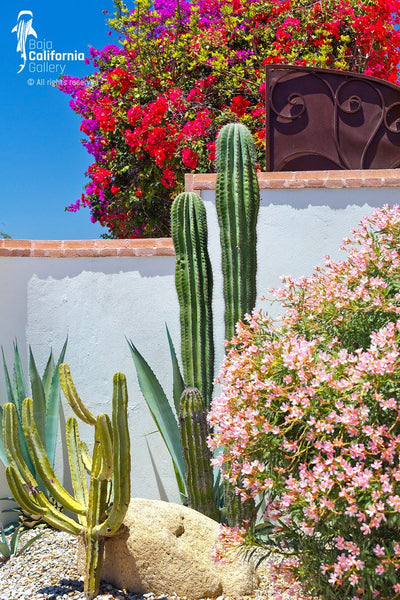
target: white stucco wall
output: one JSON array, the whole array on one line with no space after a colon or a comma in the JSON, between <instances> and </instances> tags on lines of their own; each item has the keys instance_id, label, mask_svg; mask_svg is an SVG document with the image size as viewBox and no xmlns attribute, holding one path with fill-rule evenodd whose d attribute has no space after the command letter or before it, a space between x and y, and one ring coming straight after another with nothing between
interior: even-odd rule
<instances>
[{"instance_id":1,"label":"white stucco wall","mask_svg":"<svg viewBox=\"0 0 400 600\"><path fill-rule=\"evenodd\" d=\"M167 322L175 343L179 346L178 306L174 285L174 256L139 257L57 258L2 257L0 263L0 342L10 363L13 339L17 339L26 362L27 346L31 346L42 370L51 348L58 354L67 335L69 340L66 358L81 396L93 412L110 412L113 373L120 370L128 376L129 405L132 451L132 495L180 501L169 457L138 388L134 366L125 337L131 338L158 375L167 392L171 395L170 361L165 329ZM358 222L375 207L398 202L398 187L350 189L274 189L262 191L258 231L258 296L266 294L271 287L279 286L281 274L308 275L327 253L338 259L340 242ZM207 208L209 228L209 247L215 275L214 296L214 314L216 345L216 367L220 364L223 354L223 320L222 281L220 271L219 242L213 190L201 192ZM63 450L60 442L56 467L61 475L64 468ZM8 492L0 465L0 497ZM3 374L0 368L0 397L2 404L5 398ZM64 418L70 414L64 400Z\"/></svg>"}]
</instances>

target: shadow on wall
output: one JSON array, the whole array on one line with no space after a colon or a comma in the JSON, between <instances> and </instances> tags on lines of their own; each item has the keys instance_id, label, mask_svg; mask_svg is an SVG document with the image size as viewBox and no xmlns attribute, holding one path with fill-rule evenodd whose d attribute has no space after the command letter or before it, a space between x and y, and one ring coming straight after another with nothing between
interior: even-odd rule
<instances>
[{"instance_id":1,"label":"shadow on wall","mask_svg":"<svg viewBox=\"0 0 400 600\"><path fill-rule=\"evenodd\" d=\"M273 205L279 206L286 205L298 210L304 210L312 206L318 207L323 206L329 207L332 211L343 210L352 206L366 207L365 210L366 214L372 209L369 207L381 207L386 204L392 205L400 203L399 193L398 188L371 188L328 189L281 189L277 192L274 190L261 190L261 207L267 207Z\"/></svg>"}]
</instances>

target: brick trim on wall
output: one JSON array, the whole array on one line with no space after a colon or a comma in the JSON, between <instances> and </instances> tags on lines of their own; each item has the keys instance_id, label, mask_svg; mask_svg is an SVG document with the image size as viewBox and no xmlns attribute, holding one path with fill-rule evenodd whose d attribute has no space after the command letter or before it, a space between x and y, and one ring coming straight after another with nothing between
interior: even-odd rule
<instances>
[{"instance_id":1,"label":"brick trim on wall","mask_svg":"<svg viewBox=\"0 0 400 600\"><path fill-rule=\"evenodd\" d=\"M0 258L5 256L63 258L97 257L156 256L170 256L175 254L171 238L155 238L153 239L131 239L109 240L105 239L85 240L30 240L0 239Z\"/></svg>"},{"instance_id":2,"label":"brick trim on wall","mask_svg":"<svg viewBox=\"0 0 400 600\"><path fill-rule=\"evenodd\" d=\"M0 257L38 257L61 258L135 256L171 256L175 254L171 238L155 238L153 239L136 239L106 240L102 239L88 240L32 240L0 239ZM374 187L400 187L400 169L381 169L383 170L311 171L258 173L258 180L260 189L290 189L317 188L328 189ZM185 179L185 191L194 191L200 194L202 190L215 190L216 174L186 174Z\"/></svg>"},{"instance_id":3,"label":"brick trim on wall","mask_svg":"<svg viewBox=\"0 0 400 600\"><path fill-rule=\"evenodd\" d=\"M376 169L374 170L354 170L314 171L278 172L258 173L258 180L260 189L279 189L292 188L296 189L309 188L351 188L374 187L400 187L400 169ZM186 191L194 191L199 193L203 190L210 190L215 189L216 179L216 174L187 174L185 177L185 187Z\"/></svg>"}]
</instances>

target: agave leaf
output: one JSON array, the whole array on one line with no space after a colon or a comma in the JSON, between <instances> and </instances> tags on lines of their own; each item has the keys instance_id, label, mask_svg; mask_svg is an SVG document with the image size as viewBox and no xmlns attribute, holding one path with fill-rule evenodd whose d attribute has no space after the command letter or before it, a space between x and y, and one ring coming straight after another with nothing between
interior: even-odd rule
<instances>
[{"instance_id":1,"label":"agave leaf","mask_svg":"<svg viewBox=\"0 0 400 600\"><path fill-rule=\"evenodd\" d=\"M25 438L22 429L21 413L22 409L22 403L26 395L25 381L17 343L14 343L14 350L13 385L11 383L10 377L5 358L3 348L2 351L3 363L8 401L14 405L16 409L18 421L18 443L25 461L31 473L35 476L35 470L29 454ZM6 462L3 463L7 465L8 461L5 454ZM2 438L1 431L0 433L0 438ZM4 459L0 457L2 461Z\"/></svg>"},{"instance_id":2,"label":"agave leaf","mask_svg":"<svg viewBox=\"0 0 400 600\"><path fill-rule=\"evenodd\" d=\"M11 537L10 542L10 554L13 555L16 553L16 549L18 545L21 535L21 531L17 529L18 530L15 530Z\"/></svg>"},{"instance_id":3,"label":"agave leaf","mask_svg":"<svg viewBox=\"0 0 400 600\"><path fill-rule=\"evenodd\" d=\"M3 543L7 544L7 542L5 534L4 528L2 525L1 530L1 538Z\"/></svg>"},{"instance_id":4,"label":"agave leaf","mask_svg":"<svg viewBox=\"0 0 400 600\"><path fill-rule=\"evenodd\" d=\"M135 365L140 388L157 427L166 445L180 479L182 483L184 479L185 468L178 425L165 393L153 371L132 342L128 340L129 345ZM178 486L182 484L177 478Z\"/></svg>"},{"instance_id":5,"label":"agave leaf","mask_svg":"<svg viewBox=\"0 0 400 600\"><path fill-rule=\"evenodd\" d=\"M4 373L5 377L6 389L7 397L7 401L16 405L15 399L13 391L9 374L6 361L5 362L4 350L2 347L2 356Z\"/></svg>"},{"instance_id":6,"label":"agave leaf","mask_svg":"<svg viewBox=\"0 0 400 600\"><path fill-rule=\"evenodd\" d=\"M50 388L54 370L54 361L53 354L52 350L51 350L49 358L46 365L45 370L42 377L42 382L46 399L46 404L50 390Z\"/></svg>"},{"instance_id":7,"label":"agave leaf","mask_svg":"<svg viewBox=\"0 0 400 600\"><path fill-rule=\"evenodd\" d=\"M31 385L34 419L40 438L46 447L46 399L42 380L37 369L31 347L29 347L29 370Z\"/></svg>"},{"instance_id":8,"label":"agave leaf","mask_svg":"<svg viewBox=\"0 0 400 600\"><path fill-rule=\"evenodd\" d=\"M170 351L173 371L173 396L175 409L177 415L179 415L180 407L180 399L183 392L185 385L181 373L174 346L167 326L166 324L166 329Z\"/></svg>"},{"instance_id":9,"label":"agave leaf","mask_svg":"<svg viewBox=\"0 0 400 600\"><path fill-rule=\"evenodd\" d=\"M10 549L7 543L1 542L0 545L0 552L4 557L9 558L11 554L10 551Z\"/></svg>"},{"instance_id":10,"label":"agave leaf","mask_svg":"<svg viewBox=\"0 0 400 600\"><path fill-rule=\"evenodd\" d=\"M17 554L20 555L24 553L37 539L43 536L44 532L45 531L41 531L41 532L32 538L22 546L22 547L18 552Z\"/></svg>"},{"instance_id":11,"label":"agave leaf","mask_svg":"<svg viewBox=\"0 0 400 600\"><path fill-rule=\"evenodd\" d=\"M63 362L66 350L68 339L68 337L63 346L55 368L53 366L53 371L49 390L46 396L46 442L45 446L51 465L54 466L56 448L58 427L59 418L60 400L59 365Z\"/></svg>"},{"instance_id":12,"label":"agave leaf","mask_svg":"<svg viewBox=\"0 0 400 600\"><path fill-rule=\"evenodd\" d=\"M14 389L13 389L16 407L18 416L21 417L22 407L22 403L27 394L24 375L22 367L22 363L19 352L17 343L15 341L14 346L14 354L13 377L13 383Z\"/></svg>"}]
</instances>

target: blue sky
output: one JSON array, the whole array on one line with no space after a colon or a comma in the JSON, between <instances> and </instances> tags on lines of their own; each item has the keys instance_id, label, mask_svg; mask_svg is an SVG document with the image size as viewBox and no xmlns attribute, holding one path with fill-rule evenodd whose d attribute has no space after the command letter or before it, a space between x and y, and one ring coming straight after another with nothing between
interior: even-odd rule
<instances>
[{"instance_id":1,"label":"blue sky","mask_svg":"<svg viewBox=\"0 0 400 600\"><path fill-rule=\"evenodd\" d=\"M0 39L0 50L2 58L2 80L0 88L0 169L1 179L0 202L0 229L15 238L48 239L84 239L97 238L105 231L97 224L93 225L86 209L71 214L63 209L81 196L86 179L84 174L92 159L81 144L80 119L69 107L69 97L47 83L51 79L56 79L52 73L32 71L41 61L30 61L28 55L24 69L18 73L22 61L21 53L17 53L17 34L12 32L21 11L33 12L32 28L38 33L36 39L31 35L27 37L26 47L29 52L29 40L32 40L30 49L39 52L40 41L58 52L83 52L87 57L89 46L101 48L113 40L108 34L107 18L102 11L107 10L112 14L113 0L72 0L66 3L56 3L48 1L18 0L3 4ZM48 63L66 65L65 74L80 76L90 73L92 67L81 61L59 62Z\"/></svg>"}]
</instances>

